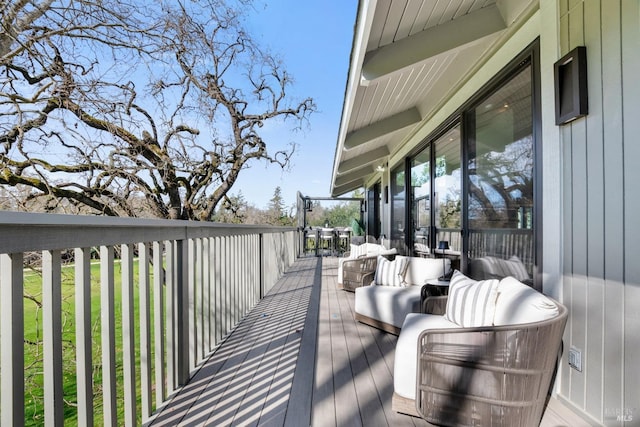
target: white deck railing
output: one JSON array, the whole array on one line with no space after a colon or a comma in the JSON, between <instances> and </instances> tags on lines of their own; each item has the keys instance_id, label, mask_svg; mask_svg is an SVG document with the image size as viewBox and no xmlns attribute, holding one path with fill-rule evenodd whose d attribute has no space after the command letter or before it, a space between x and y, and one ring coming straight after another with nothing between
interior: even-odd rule
<instances>
[{"instance_id":1,"label":"white deck railing","mask_svg":"<svg viewBox=\"0 0 640 427\"><path fill-rule=\"evenodd\" d=\"M0 212L0 426L12 426L25 424L25 316L24 307L25 255L35 251L41 255L42 289L41 305L42 353L44 414L36 418L39 424L62 426L66 405L63 401L63 352L67 337L63 340L62 262L74 264L75 308L71 321L75 323L75 379L77 390L77 421L79 425L94 425L95 407L101 407L104 425L135 425L148 420L167 398L184 384L196 368L270 288L299 254L301 238L294 228L228 225L192 222ZM94 310L99 299L99 322L92 323L92 283L100 292L93 297ZM99 275L92 271L92 258L99 258ZM116 327L121 328L122 341L116 342ZM101 390L101 401L93 402L97 390ZM121 288L116 290L118 269ZM27 414L30 422L34 414Z\"/></svg>"}]
</instances>

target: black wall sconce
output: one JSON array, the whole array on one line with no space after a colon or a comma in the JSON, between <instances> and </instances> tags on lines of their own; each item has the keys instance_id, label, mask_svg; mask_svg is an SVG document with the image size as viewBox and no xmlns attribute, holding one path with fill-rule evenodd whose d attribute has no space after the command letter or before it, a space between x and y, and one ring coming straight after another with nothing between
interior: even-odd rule
<instances>
[{"instance_id":1,"label":"black wall sconce","mask_svg":"<svg viewBox=\"0 0 640 427\"><path fill-rule=\"evenodd\" d=\"M554 64L555 100L556 125L563 125L588 114L587 72L586 51L586 47L580 46L574 49Z\"/></svg>"},{"instance_id":2,"label":"black wall sconce","mask_svg":"<svg viewBox=\"0 0 640 427\"><path fill-rule=\"evenodd\" d=\"M384 203L387 204L389 203L389 186L385 186L384 189Z\"/></svg>"}]
</instances>

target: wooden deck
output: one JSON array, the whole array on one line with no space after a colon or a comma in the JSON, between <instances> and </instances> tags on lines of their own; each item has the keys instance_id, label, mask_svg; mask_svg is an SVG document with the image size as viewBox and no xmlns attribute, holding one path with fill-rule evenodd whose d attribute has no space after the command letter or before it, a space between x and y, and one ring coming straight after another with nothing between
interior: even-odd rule
<instances>
[{"instance_id":1,"label":"wooden deck","mask_svg":"<svg viewBox=\"0 0 640 427\"><path fill-rule=\"evenodd\" d=\"M336 289L337 259L309 257L299 259L270 292L233 331L185 387L166 405L153 422L153 426L197 425L336 426L429 426L424 420L395 413L391 409L393 361L396 337L354 321L354 294ZM560 410L548 410L542 422L543 427L576 426L579 420L566 418L571 413Z\"/></svg>"}]
</instances>

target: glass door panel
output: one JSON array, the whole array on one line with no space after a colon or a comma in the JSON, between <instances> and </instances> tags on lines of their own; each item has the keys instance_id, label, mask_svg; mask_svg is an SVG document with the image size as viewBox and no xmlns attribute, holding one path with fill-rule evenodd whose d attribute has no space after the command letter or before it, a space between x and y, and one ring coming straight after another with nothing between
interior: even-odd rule
<instances>
[{"instance_id":1,"label":"glass door panel","mask_svg":"<svg viewBox=\"0 0 640 427\"><path fill-rule=\"evenodd\" d=\"M434 219L436 234L435 244L441 241L447 241L449 246L449 255L459 258L462 250L461 230L462 226L461 220L462 210L462 187L461 149L460 126L459 124L448 131L435 142L435 171L433 203L434 207Z\"/></svg>"},{"instance_id":2,"label":"glass door panel","mask_svg":"<svg viewBox=\"0 0 640 427\"><path fill-rule=\"evenodd\" d=\"M411 203L411 214L413 233L413 245L414 255L421 256L425 256L431 253L431 242L430 235L432 217L431 212L431 149L430 145L411 160L411 188L412 192Z\"/></svg>"},{"instance_id":3,"label":"glass door panel","mask_svg":"<svg viewBox=\"0 0 640 427\"><path fill-rule=\"evenodd\" d=\"M391 228L390 232L391 246L397 249L400 254L407 254L405 244L406 210L405 199L406 201L405 182L405 170L403 166L396 169L391 172Z\"/></svg>"},{"instance_id":4,"label":"glass door panel","mask_svg":"<svg viewBox=\"0 0 640 427\"><path fill-rule=\"evenodd\" d=\"M469 274L476 279L495 278L511 275L523 281L532 281L534 262L533 216L534 200L534 160L532 102L532 68L530 64L517 74L497 91L482 102L472 111L474 130L470 138L468 172Z\"/></svg>"}]
</instances>

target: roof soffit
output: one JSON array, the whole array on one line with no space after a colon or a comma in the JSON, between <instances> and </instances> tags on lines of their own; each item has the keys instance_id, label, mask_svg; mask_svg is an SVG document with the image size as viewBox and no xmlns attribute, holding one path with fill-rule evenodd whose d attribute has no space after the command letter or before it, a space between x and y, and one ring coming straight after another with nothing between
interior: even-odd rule
<instances>
[{"instance_id":1,"label":"roof soffit","mask_svg":"<svg viewBox=\"0 0 640 427\"><path fill-rule=\"evenodd\" d=\"M420 122L421 118L420 114L417 108L413 107L409 109L372 123L369 125L351 132L347 136L344 143L344 148L348 150L380 137L391 133L406 127Z\"/></svg>"},{"instance_id":2,"label":"roof soffit","mask_svg":"<svg viewBox=\"0 0 640 427\"><path fill-rule=\"evenodd\" d=\"M375 15L361 15L369 18L371 26L361 40L366 46L366 53L362 52L351 65L350 84L350 104L345 106L334 166L332 194L343 194L365 184L375 173L375 166L389 161L389 156L399 148L410 135L442 105L443 100L459 87L460 82L493 47L497 42L511 32L511 24L522 21L530 9L534 10L539 0L369 0L371 8L375 10ZM377 73L373 80L364 79L374 63L387 56L386 71ZM421 44L420 56L407 60L415 54L413 44ZM347 183L344 174L349 174L349 180L357 175L368 170L363 176Z\"/></svg>"},{"instance_id":3,"label":"roof soffit","mask_svg":"<svg viewBox=\"0 0 640 427\"><path fill-rule=\"evenodd\" d=\"M506 25L499 8L495 5L491 5L436 26L427 29L366 53L362 69L362 77L367 80L373 80L446 52L451 52L484 37L505 29Z\"/></svg>"}]
</instances>

